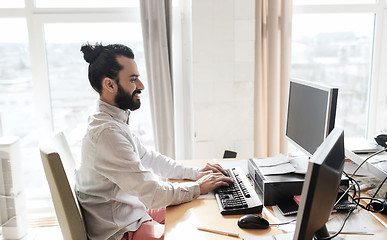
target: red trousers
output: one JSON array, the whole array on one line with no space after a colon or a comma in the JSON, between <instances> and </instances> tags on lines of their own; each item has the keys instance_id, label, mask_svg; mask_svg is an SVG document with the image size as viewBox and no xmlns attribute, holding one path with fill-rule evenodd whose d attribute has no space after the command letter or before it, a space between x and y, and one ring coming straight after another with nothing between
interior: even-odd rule
<instances>
[{"instance_id":1,"label":"red trousers","mask_svg":"<svg viewBox=\"0 0 387 240\"><path fill-rule=\"evenodd\" d=\"M144 222L141 225L135 232L126 232L122 238L121 240L162 240L164 239L165 219L166 211L165 207L160 209L150 209L146 212L152 217L152 220Z\"/></svg>"}]
</instances>

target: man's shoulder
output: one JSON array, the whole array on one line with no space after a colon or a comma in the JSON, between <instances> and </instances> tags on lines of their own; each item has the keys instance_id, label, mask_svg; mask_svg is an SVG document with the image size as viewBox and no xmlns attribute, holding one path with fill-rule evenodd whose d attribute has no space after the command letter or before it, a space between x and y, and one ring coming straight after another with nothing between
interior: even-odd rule
<instances>
[{"instance_id":1,"label":"man's shoulder","mask_svg":"<svg viewBox=\"0 0 387 240\"><path fill-rule=\"evenodd\" d=\"M105 129L118 130L120 129L119 123L108 115L109 114L103 113L97 113L93 115L89 118L87 133L95 135L96 134L98 135L102 133Z\"/></svg>"},{"instance_id":2,"label":"man's shoulder","mask_svg":"<svg viewBox=\"0 0 387 240\"><path fill-rule=\"evenodd\" d=\"M100 137L102 133L103 134L118 133L120 132L127 136L131 136L127 127L125 124L113 118L108 114L103 112L100 112L93 115L89 118L89 121L87 131L87 135L90 135L94 137Z\"/></svg>"},{"instance_id":3,"label":"man's shoulder","mask_svg":"<svg viewBox=\"0 0 387 240\"><path fill-rule=\"evenodd\" d=\"M118 126L118 121L110 116L110 115L104 112L97 112L89 117L89 121L88 124L89 126L98 127L102 127L111 125L112 126Z\"/></svg>"}]
</instances>

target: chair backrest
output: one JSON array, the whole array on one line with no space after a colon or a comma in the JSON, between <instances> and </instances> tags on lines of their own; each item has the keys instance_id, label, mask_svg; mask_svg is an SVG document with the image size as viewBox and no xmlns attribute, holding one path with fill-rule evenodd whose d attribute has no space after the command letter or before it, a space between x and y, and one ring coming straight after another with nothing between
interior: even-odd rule
<instances>
[{"instance_id":1,"label":"chair backrest","mask_svg":"<svg viewBox=\"0 0 387 240\"><path fill-rule=\"evenodd\" d=\"M40 146L40 152L45 173L50 188L55 210L62 233L64 240L80 240L87 239L87 236L81 210L79 206L72 187L68 180L64 165L62 163L61 156L57 149L55 149L55 144L52 140L50 146Z\"/></svg>"},{"instance_id":2,"label":"chair backrest","mask_svg":"<svg viewBox=\"0 0 387 240\"><path fill-rule=\"evenodd\" d=\"M67 176L68 180L73 191L74 193L75 177L75 172L76 164L69 145L63 132L56 132L51 135L48 139L54 150L56 150L60 156L63 166Z\"/></svg>"}]
</instances>

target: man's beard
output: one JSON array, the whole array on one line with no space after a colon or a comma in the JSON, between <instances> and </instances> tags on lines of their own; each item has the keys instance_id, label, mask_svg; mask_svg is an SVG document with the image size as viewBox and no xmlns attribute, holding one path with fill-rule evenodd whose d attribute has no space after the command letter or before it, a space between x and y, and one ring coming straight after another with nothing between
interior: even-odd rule
<instances>
[{"instance_id":1,"label":"man's beard","mask_svg":"<svg viewBox=\"0 0 387 240\"><path fill-rule=\"evenodd\" d=\"M137 89L131 94L125 91L120 85L121 84L117 84L118 86L118 90L117 94L115 98L115 102L118 106L121 109L125 110L129 109L129 110L133 111L139 108L141 105L140 99L134 100L133 99L135 95L136 94L140 94L141 92L141 90Z\"/></svg>"}]
</instances>

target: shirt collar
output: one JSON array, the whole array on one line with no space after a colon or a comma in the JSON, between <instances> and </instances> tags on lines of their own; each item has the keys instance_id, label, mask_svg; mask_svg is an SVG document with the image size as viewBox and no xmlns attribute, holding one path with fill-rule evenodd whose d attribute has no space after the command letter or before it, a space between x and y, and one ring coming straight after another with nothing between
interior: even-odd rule
<instances>
[{"instance_id":1,"label":"shirt collar","mask_svg":"<svg viewBox=\"0 0 387 240\"><path fill-rule=\"evenodd\" d=\"M129 123L129 119L130 111L128 110L123 110L119 108L109 104L101 100L99 100L98 103L97 110L108 114L113 118L117 120L121 121L127 124Z\"/></svg>"}]
</instances>

